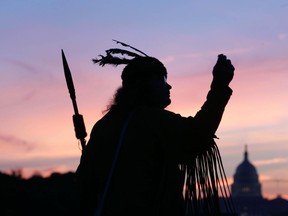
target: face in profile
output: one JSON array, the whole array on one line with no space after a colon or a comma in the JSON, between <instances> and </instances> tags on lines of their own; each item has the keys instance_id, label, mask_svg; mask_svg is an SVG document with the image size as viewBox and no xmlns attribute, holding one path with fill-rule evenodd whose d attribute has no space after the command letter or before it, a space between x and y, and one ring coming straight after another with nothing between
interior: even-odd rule
<instances>
[{"instance_id":1,"label":"face in profile","mask_svg":"<svg viewBox=\"0 0 288 216\"><path fill-rule=\"evenodd\" d=\"M166 76L155 76L150 80L149 84L149 88L148 95L152 104L157 107L160 108L165 108L171 103L170 94L171 85L168 84Z\"/></svg>"},{"instance_id":2,"label":"face in profile","mask_svg":"<svg viewBox=\"0 0 288 216\"><path fill-rule=\"evenodd\" d=\"M144 104L163 109L167 107L171 102L170 97L170 93L171 85L168 84L166 79L167 77L167 71L164 65L157 59L153 57L134 58L124 69L121 76L122 82L123 87L129 89L132 93L134 90L142 104Z\"/></svg>"}]
</instances>

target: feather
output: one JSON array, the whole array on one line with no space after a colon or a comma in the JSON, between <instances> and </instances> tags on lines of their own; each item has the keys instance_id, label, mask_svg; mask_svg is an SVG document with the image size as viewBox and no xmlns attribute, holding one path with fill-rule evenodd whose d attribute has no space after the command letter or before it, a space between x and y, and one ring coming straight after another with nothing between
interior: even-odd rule
<instances>
[{"instance_id":1,"label":"feather","mask_svg":"<svg viewBox=\"0 0 288 216\"><path fill-rule=\"evenodd\" d=\"M105 66L107 64L111 64L115 66L117 66L121 64L127 64L132 60L124 58L114 57L111 55L104 56L100 55L101 58L100 59L94 58L96 59L92 59L93 63L98 64L101 66Z\"/></svg>"},{"instance_id":2,"label":"feather","mask_svg":"<svg viewBox=\"0 0 288 216\"><path fill-rule=\"evenodd\" d=\"M142 56L136 53L126 50L117 48L113 48L106 50L106 56L100 55L99 54L100 58L98 58L92 59L93 63L98 64L101 66L103 66L107 64L111 64L115 66L117 66L121 64L127 64L132 60L135 58L148 57L145 53L129 45L119 41L115 40L112 41L114 41L118 44L119 42L122 46L127 47L128 47L144 55L145 56ZM119 55L126 56L124 55L131 57L131 59L128 59L123 57L121 58L114 55Z\"/></svg>"},{"instance_id":3,"label":"feather","mask_svg":"<svg viewBox=\"0 0 288 216\"><path fill-rule=\"evenodd\" d=\"M125 55L133 57L141 57L141 56L137 54L130 51L125 50L117 48L113 48L105 51L107 52L105 53L110 54L118 54Z\"/></svg>"},{"instance_id":4,"label":"feather","mask_svg":"<svg viewBox=\"0 0 288 216\"><path fill-rule=\"evenodd\" d=\"M118 45L118 43L125 47L128 47L142 54L147 57L148 57L148 55L138 49L135 48L129 45L124 43L117 40L112 39L114 40L112 41L115 41Z\"/></svg>"}]
</instances>

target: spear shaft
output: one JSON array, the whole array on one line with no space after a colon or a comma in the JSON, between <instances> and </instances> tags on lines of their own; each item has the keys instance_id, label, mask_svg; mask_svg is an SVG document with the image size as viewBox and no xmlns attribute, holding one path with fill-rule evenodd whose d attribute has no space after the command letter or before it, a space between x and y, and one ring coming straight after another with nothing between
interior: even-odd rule
<instances>
[{"instance_id":1,"label":"spear shaft","mask_svg":"<svg viewBox=\"0 0 288 216\"><path fill-rule=\"evenodd\" d=\"M85 137L87 136L83 116L80 114L79 114L76 98L75 90L72 77L66 58L63 50L61 50L62 54L62 59L64 70L65 77L71 100L72 100L72 102L74 110L73 121L76 138L80 140L82 149L82 151L84 150L86 143Z\"/></svg>"}]
</instances>

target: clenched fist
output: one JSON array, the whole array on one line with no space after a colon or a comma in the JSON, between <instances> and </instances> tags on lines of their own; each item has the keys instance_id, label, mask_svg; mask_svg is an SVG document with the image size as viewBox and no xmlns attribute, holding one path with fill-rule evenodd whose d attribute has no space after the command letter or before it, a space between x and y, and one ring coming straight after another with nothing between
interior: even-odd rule
<instances>
[{"instance_id":1,"label":"clenched fist","mask_svg":"<svg viewBox=\"0 0 288 216\"><path fill-rule=\"evenodd\" d=\"M218 59L213 69L213 79L211 87L215 87L215 88L219 87L223 87L228 86L232 79L233 79L235 67L231 64L231 62L225 55L221 54L219 56L218 54Z\"/></svg>"}]
</instances>

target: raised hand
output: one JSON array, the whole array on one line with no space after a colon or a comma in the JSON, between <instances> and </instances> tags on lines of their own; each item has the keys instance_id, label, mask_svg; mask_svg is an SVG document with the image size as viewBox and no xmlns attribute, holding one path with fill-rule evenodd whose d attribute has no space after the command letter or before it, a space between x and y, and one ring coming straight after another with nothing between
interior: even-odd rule
<instances>
[{"instance_id":1,"label":"raised hand","mask_svg":"<svg viewBox=\"0 0 288 216\"><path fill-rule=\"evenodd\" d=\"M233 78L235 69L231 62L225 55L222 54L218 55L218 59L213 69L212 75L213 73L213 79L212 86L215 87L221 87L228 86L231 81Z\"/></svg>"}]
</instances>

